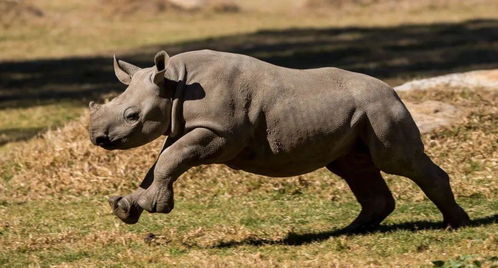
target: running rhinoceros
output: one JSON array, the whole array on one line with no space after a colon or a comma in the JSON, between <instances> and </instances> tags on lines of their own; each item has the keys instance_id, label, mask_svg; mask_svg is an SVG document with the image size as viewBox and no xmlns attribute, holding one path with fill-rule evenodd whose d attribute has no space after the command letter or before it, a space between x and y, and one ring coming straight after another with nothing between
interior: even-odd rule
<instances>
[{"instance_id":1,"label":"running rhinoceros","mask_svg":"<svg viewBox=\"0 0 498 268\"><path fill-rule=\"evenodd\" d=\"M126 149L143 145L163 135L168 136L157 160L145 177L138 190L124 197L112 197L109 201L115 215L128 224L136 223L144 209L150 212L168 213L174 208L173 183L179 176L190 168L201 164L222 163L232 168L268 176L278 177L299 175L324 167L345 179L361 206L361 214L349 225L348 230L356 231L376 226L394 210L395 202L379 171L405 176L413 180L436 205L443 214L445 224L456 228L469 222L467 214L455 201L449 182L449 176L425 154L419 131L410 114L393 89L386 84L370 76L334 68L326 68L299 70L279 67L248 56L207 50L183 53L170 58L164 50L155 55L155 66L144 69L114 58L114 68L117 78L129 87L121 94L103 106L90 102L91 117L89 131L92 142L106 149Z\"/></svg>"}]
</instances>

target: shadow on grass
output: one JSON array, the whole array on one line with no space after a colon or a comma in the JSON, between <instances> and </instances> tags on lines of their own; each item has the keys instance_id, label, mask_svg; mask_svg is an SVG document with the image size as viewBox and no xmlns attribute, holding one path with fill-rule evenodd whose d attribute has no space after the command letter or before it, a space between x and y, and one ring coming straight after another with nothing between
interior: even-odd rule
<instances>
[{"instance_id":1,"label":"shadow on grass","mask_svg":"<svg viewBox=\"0 0 498 268\"><path fill-rule=\"evenodd\" d=\"M326 240L332 237L369 234L393 232L403 230L414 232L422 230L430 230L443 229L445 228L441 222L421 221L416 221L412 222L409 222L385 225L380 226L374 230L362 233L352 233L343 229L314 233L308 233L302 234L290 233L284 238L280 240L272 240L252 238L240 241L224 242L214 246L216 248L228 248L246 245L258 246L265 245L292 245L297 246ZM467 227L474 227L498 223L498 214L493 215L481 218L473 219Z\"/></svg>"},{"instance_id":2,"label":"shadow on grass","mask_svg":"<svg viewBox=\"0 0 498 268\"><path fill-rule=\"evenodd\" d=\"M456 23L419 24L384 27L369 27L307 28L267 31L200 40L170 45L161 44L139 48L124 55L121 51L116 51L121 57L142 67L152 65L153 54L161 49L165 49L172 55L185 51L207 48L250 55L278 65L296 68L311 68L327 66L333 66L369 74L396 84L407 78L478 69L498 67L498 20L473 20ZM0 109L4 108L36 105L37 101L56 101L66 99L87 101L109 92L125 89L114 77L112 66L112 54L107 57L81 57L13 62L0 62Z\"/></svg>"},{"instance_id":3,"label":"shadow on grass","mask_svg":"<svg viewBox=\"0 0 498 268\"><path fill-rule=\"evenodd\" d=\"M10 142L13 142L27 140L35 136L44 130L44 128L38 127L32 127L28 128L16 128L0 129L0 146L1 146Z\"/></svg>"}]
</instances>

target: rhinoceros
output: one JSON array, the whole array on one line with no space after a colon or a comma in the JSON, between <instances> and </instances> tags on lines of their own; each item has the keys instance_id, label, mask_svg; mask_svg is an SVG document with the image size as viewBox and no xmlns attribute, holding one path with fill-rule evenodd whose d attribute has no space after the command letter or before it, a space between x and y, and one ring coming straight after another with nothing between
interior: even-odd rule
<instances>
[{"instance_id":1,"label":"rhinoceros","mask_svg":"<svg viewBox=\"0 0 498 268\"><path fill-rule=\"evenodd\" d=\"M455 228L470 222L467 214L456 202L450 186L448 175L425 154L419 131L409 112L394 90L383 82L367 75L331 67L312 69L293 69L277 66L245 55L207 50L198 50L179 54L171 57L163 50L154 56L154 67L141 68L114 57L114 71L119 81L128 86L123 93L103 105L90 102L90 116L89 133L92 143L109 150L126 149L143 145L163 135L167 136L159 155L137 190L128 195L111 197L109 202L115 215L128 224L136 223L144 210L153 213L169 213L174 207L173 184L178 177L192 167L205 164L219 163L235 169L273 177L295 176L325 167L345 180L361 206L361 212L346 229L352 231L364 230L377 227L395 208L395 201L379 171L407 177L416 183L441 212L446 225Z\"/></svg>"}]
</instances>

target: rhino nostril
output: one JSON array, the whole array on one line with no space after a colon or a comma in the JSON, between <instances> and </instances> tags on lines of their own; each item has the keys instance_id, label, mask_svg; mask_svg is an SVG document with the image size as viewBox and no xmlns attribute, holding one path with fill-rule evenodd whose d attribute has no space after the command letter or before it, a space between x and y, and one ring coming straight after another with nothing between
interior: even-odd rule
<instances>
[{"instance_id":1,"label":"rhino nostril","mask_svg":"<svg viewBox=\"0 0 498 268\"><path fill-rule=\"evenodd\" d=\"M100 136L96 137L95 142L97 145L102 146L108 145L110 142L109 137L105 135Z\"/></svg>"}]
</instances>

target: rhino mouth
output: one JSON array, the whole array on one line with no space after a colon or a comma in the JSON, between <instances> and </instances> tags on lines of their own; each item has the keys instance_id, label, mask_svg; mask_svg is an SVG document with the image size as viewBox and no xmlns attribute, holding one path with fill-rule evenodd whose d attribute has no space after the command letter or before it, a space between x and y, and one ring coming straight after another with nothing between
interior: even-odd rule
<instances>
[{"instance_id":1,"label":"rhino mouth","mask_svg":"<svg viewBox=\"0 0 498 268\"><path fill-rule=\"evenodd\" d=\"M109 150L119 149L123 144L124 142L124 140L120 138L118 139L109 140L108 142L96 144L99 146L104 149Z\"/></svg>"}]
</instances>

